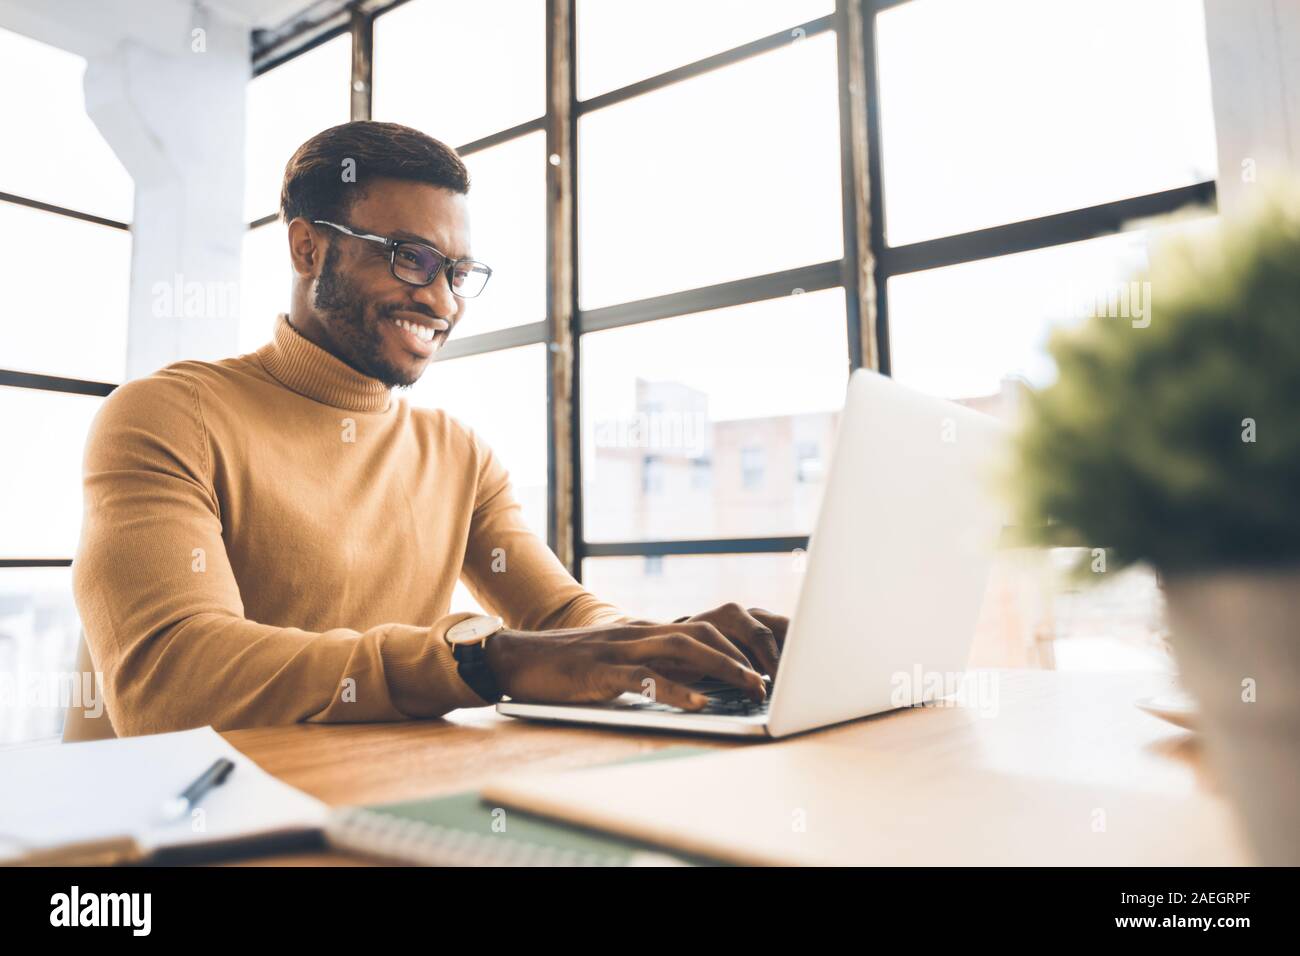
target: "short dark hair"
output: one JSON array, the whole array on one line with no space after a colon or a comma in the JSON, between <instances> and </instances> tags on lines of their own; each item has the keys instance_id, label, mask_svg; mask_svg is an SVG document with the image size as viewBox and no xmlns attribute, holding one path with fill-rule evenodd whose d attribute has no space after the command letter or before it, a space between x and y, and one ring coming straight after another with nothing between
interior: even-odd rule
<instances>
[{"instance_id":1,"label":"short dark hair","mask_svg":"<svg viewBox=\"0 0 1300 956\"><path fill-rule=\"evenodd\" d=\"M286 166L280 197L280 212L285 222L298 217L339 221L372 179L388 178L433 184L463 194L469 192L470 180L468 170L453 148L419 131L399 124L373 121L353 121L326 129L303 143L295 152ZM348 159L352 161L353 178L346 177Z\"/></svg>"}]
</instances>

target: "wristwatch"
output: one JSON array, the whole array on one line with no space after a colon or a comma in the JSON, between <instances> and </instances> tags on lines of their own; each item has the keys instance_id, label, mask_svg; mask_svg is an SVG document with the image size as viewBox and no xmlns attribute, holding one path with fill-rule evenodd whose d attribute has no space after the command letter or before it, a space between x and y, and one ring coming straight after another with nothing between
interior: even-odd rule
<instances>
[{"instance_id":1,"label":"wristwatch","mask_svg":"<svg viewBox=\"0 0 1300 956\"><path fill-rule=\"evenodd\" d=\"M455 624L446 631L445 638L458 665L458 672L462 680L483 699L492 702L499 701L503 694L487 662L485 644L490 637L504 627L502 619L496 616L476 615Z\"/></svg>"}]
</instances>

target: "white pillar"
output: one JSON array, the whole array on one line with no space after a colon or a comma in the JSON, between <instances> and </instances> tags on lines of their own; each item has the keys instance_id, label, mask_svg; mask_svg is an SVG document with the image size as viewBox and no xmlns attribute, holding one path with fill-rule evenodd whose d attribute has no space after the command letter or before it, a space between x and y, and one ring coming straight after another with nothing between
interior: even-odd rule
<instances>
[{"instance_id":1,"label":"white pillar","mask_svg":"<svg viewBox=\"0 0 1300 956\"><path fill-rule=\"evenodd\" d=\"M1283 181L1300 182L1300 3L1295 0L1205 0L1205 14L1219 165L1218 195L1220 210L1231 214L1263 186Z\"/></svg>"},{"instance_id":2,"label":"white pillar","mask_svg":"<svg viewBox=\"0 0 1300 956\"><path fill-rule=\"evenodd\" d=\"M217 359L237 353L243 187L245 93L250 74L248 26L223 20L200 7L170 42L146 44L128 36L107 52L89 57L85 80L87 112L135 180L135 199L127 365L126 378L135 378L182 359Z\"/></svg>"}]
</instances>

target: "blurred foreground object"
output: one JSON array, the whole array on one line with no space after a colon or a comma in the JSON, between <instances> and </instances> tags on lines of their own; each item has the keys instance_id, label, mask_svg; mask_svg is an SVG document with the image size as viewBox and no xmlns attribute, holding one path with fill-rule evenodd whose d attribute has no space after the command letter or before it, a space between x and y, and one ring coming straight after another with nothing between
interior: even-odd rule
<instances>
[{"instance_id":1,"label":"blurred foreground object","mask_svg":"<svg viewBox=\"0 0 1300 956\"><path fill-rule=\"evenodd\" d=\"M1142 321L1103 315L1054 336L1049 347L1060 373L1057 382L1028 398L1018 448L1020 522L1041 545L1085 546L1108 574L1137 561L1152 565L1164 579L1173 648L1184 683L1202 708L1208 754L1224 788L1241 812L1260 862L1300 865L1300 196L1279 192L1265 195L1245 214L1226 220L1211 234L1180 238L1154 250L1150 269L1129 285L1149 303Z\"/></svg>"}]
</instances>

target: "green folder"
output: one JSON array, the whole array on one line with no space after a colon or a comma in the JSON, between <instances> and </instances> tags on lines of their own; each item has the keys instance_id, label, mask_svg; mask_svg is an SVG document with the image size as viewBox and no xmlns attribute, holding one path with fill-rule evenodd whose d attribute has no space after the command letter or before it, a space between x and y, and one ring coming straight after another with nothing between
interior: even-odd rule
<instances>
[{"instance_id":1,"label":"green folder","mask_svg":"<svg viewBox=\"0 0 1300 956\"><path fill-rule=\"evenodd\" d=\"M325 826L325 837L334 848L404 863L431 865L639 866L644 865L716 865L714 861L667 853L638 842L607 835L484 803L473 790L446 796L363 807L335 809ZM616 763L626 763L685 758L711 752L711 748L672 746Z\"/></svg>"}]
</instances>

